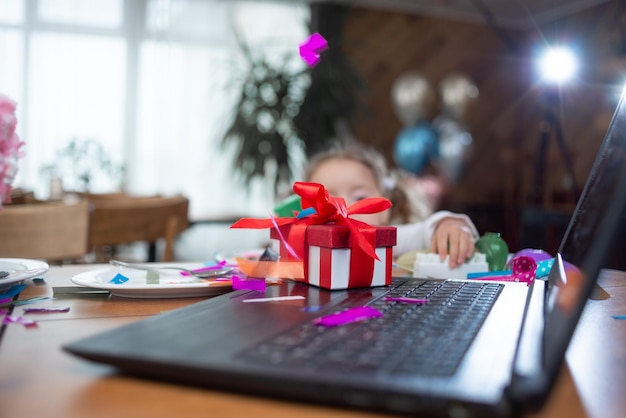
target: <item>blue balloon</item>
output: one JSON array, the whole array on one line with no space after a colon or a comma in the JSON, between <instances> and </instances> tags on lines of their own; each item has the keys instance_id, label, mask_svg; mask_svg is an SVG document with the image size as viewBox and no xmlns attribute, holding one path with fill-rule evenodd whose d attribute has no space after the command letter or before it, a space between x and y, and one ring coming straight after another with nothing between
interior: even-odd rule
<instances>
[{"instance_id":1,"label":"blue balloon","mask_svg":"<svg viewBox=\"0 0 626 418\"><path fill-rule=\"evenodd\" d=\"M438 135L435 129L428 122L422 121L416 125L402 129L396 138L393 153L394 159L397 165L408 172L419 175L429 163L438 157L439 153L439 146Z\"/></svg>"}]
</instances>

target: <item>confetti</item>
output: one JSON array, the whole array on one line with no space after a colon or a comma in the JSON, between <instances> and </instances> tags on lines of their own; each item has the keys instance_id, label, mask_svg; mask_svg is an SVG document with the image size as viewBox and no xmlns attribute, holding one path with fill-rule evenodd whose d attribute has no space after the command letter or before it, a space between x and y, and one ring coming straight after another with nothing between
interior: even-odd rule
<instances>
[{"instance_id":1,"label":"confetti","mask_svg":"<svg viewBox=\"0 0 626 418\"><path fill-rule=\"evenodd\" d=\"M377 317L382 317L382 313L373 307L366 306L349 309L329 315L317 318L313 320L313 324L322 326L331 327L338 326L361 321Z\"/></svg>"},{"instance_id":2,"label":"confetti","mask_svg":"<svg viewBox=\"0 0 626 418\"><path fill-rule=\"evenodd\" d=\"M300 45L299 49L300 55L305 62L311 67L315 66L320 60L320 53L326 49L327 49L328 44L325 38L323 38L320 34L316 32L309 37Z\"/></svg>"},{"instance_id":3,"label":"confetti","mask_svg":"<svg viewBox=\"0 0 626 418\"><path fill-rule=\"evenodd\" d=\"M233 290L252 290L265 292L266 288L266 282L264 278L251 278L243 277L236 275L232 275L232 284Z\"/></svg>"},{"instance_id":4,"label":"confetti","mask_svg":"<svg viewBox=\"0 0 626 418\"><path fill-rule=\"evenodd\" d=\"M412 303L419 304L428 303L428 299L422 299L406 297L385 297L381 300L392 302Z\"/></svg>"},{"instance_id":5,"label":"confetti","mask_svg":"<svg viewBox=\"0 0 626 418\"><path fill-rule=\"evenodd\" d=\"M109 281L109 283L116 284L122 284L128 281L129 279L129 278L119 273Z\"/></svg>"},{"instance_id":6,"label":"confetti","mask_svg":"<svg viewBox=\"0 0 626 418\"><path fill-rule=\"evenodd\" d=\"M52 300L55 298L47 297L32 297L34 298L25 299L12 302L11 304L15 306L23 305L40 302L43 301Z\"/></svg>"},{"instance_id":7,"label":"confetti","mask_svg":"<svg viewBox=\"0 0 626 418\"><path fill-rule=\"evenodd\" d=\"M255 298L249 299L245 299L242 301L246 303L263 302L270 302L285 301L302 300L306 298L303 296L281 296L279 297Z\"/></svg>"},{"instance_id":8,"label":"confetti","mask_svg":"<svg viewBox=\"0 0 626 418\"><path fill-rule=\"evenodd\" d=\"M0 300L8 299L13 297L19 294L26 286L25 284L19 284L11 286L6 292L0 294Z\"/></svg>"},{"instance_id":9,"label":"confetti","mask_svg":"<svg viewBox=\"0 0 626 418\"><path fill-rule=\"evenodd\" d=\"M6 316L3 321L3 324L18 324L28 328L37 326L37 323L35 321L25 318L21 316Z\"/></svg>"},{"instance_id":10,"label":"confetti","mask_svg":"<svg viewBox=\"0 0 626 418\"><path fill-rule=\"evenodd\" d=\"M58 313L69 312L70 308L68 307L61 308L57 307L49 307L47 308L26 308L22 311L26 314L29 313Z\"/></svg>"}]
</instances>

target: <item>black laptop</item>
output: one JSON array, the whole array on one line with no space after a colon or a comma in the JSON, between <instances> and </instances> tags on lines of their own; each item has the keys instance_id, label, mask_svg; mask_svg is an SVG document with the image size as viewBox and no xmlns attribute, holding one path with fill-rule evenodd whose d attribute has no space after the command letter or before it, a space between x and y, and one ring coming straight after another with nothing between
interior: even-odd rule
<instances>
[{"instance_id":1,"label":"black laptop","mask_svg":"<svg viewBox=\"0 0 626 418\"><path fill-rule=\"evenodd\" d=\"M416 415L468 417L508 416L542 407L563 364L565 351L587 300L609 253L626 207L626 108L622 97L570 223L547 281L537 280L532 284L466 280L433 280L405 277L394 278L391 287L328 291L293 281L270 287L264 292L239 290L71 343L63 349L83 358L116 366L120 371L142 377L314 403ZM334 327L320 326L315 319L362 305L371 306L383 313L381 317ZM429 299L427 304L411 304L382 300L387 296ZM300 296L273 302L247 303L249 299Z\"/></svg>"}]
</instances>

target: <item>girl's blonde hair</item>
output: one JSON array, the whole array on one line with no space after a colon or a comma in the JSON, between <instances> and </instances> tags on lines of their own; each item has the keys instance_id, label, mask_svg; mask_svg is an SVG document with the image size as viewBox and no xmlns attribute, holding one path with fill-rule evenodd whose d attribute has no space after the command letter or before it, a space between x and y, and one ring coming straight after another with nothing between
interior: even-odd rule
<instances>
[{"instance_id":1,"label":"girl's blonde hair","mask_svg":"<svg viewBox=\"0 0 626 418\"><path fill-rule=\"evenodd\" d=\"M402 224L422 221L431 214L425 195L420 190L406 182L407 173L400 171L390 171L383 155L372 147L364 144L350 143L352 144L337 146L315 155L309 160L305 173L304 181L309 181L310 177L322 163L334 159L346 159L358 162L367 167L373 174L384 197L390 200L392 204L390 211L390 224Z\"/></svg>"}]
</instances>

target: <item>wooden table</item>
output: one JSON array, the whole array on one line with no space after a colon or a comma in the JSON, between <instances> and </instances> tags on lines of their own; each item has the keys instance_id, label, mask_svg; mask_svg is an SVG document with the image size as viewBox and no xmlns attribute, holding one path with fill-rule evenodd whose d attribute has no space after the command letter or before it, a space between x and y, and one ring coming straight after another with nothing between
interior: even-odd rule
<instances>
[{"instance_id":1,"label":"wooden table","mask_svg":"<svg viewBox=\"0 0 626 418\"><path fill-rule=\"evenodd\" d=\"M40 417L51 418L144 417L234 417L306 418L311 417L382 417L387 415L296 403L121 376L108 366L90 363L63 352L60 346L76 339L201 300L197 298L177 299L130 299L100 295L74 295L59 296L54 300L15 307L14 313L19 314L28 306L54 306L71 308L68 313L30 315L39 322L35 329L13 324L5 326L0 340L0 418ZM626 314L626 273L606 269L599 281L600 287L588 305L568 351L567 364L545 409L531 417L591 417L606 418L626 416L626 321L613 319L611 315ZM52 267L44 276L45 283L38 285L29 280L20 298L51 296L53 287L72 286L70 279L73 275L91 268L103 268L97 265Z\"/></svg>"}]
</instances>

